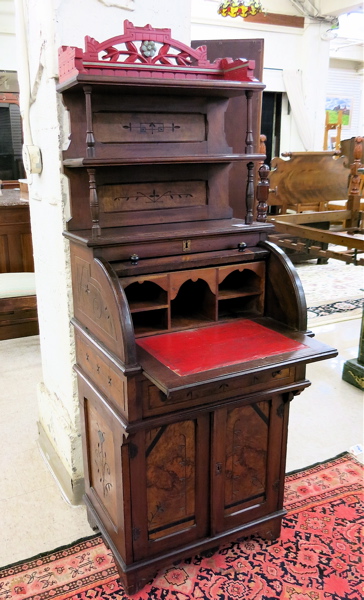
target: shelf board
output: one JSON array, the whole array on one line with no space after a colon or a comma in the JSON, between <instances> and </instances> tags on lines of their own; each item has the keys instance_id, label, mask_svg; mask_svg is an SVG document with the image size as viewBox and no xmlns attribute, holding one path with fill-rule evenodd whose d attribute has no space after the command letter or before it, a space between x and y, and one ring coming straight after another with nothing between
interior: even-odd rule
<instances>
[{"instance_id":1,"label":"shelf board","mask_svg":"<svg viewBox=\"0 0 364 600\"><path fill-rule=\"evenodd\" d=\"M129 156L114 158L87 158L83 157L64 159L63 166L70 168L86 168L129 165L162 164L183 164L204 163L208 164L219 163L227 163L243 161L264 161L266 155L260 154L215 154L197 155L191 156L145 156L133 157Z\"/></svg>"},{"instance_id":2,"label":"shelf board","mask_svg":"<svg viewBox=\"0 0 364 600\"><path fill-rule=\"evenodd\" d=\"M164 333L168 333L169 331L167 327L161 328L134 326L134 330L135 336L136 338L144 336L156 335L157 334Z\"/></svg>"},{"instance_id":3,"label":"shelf board","mask_svg":"<svg viewBox=\"0 0 364 600\"><path fill-rule=\"evenodd\" d=\"M229 322L233 320L244 319L251 319L259 317L262 317L262 313L259 310L251 308L247 309L233 310L229 311L228 308L220 308L218 315L218 322Z\"/></svg>"},{"instance_id":4,"label":"shelf board","mask_svg":"<svg viewBox=\"0 0 364 600\"><path fill-rule=\"evenodd\" d=\"M242 297L249 296L259 295L262 291L255 289L251 288L253 289L245 289L244 291L234 290L220 290L218 294L218 300L226 300L226 299Z\"/></svg>"},{"instance_id":5,"label":"shelf board","mask_svg":"<svg viewBox=\"0 0 364 600\"><path fill-rule=\"evenodd\" d=\"M177 95L192 96L200 96L230 98L243 95L247 91L259 92L265 89L266 85L258 81L240 81L217 79L167 79L155 77L138 77L101 75L79 74L57 85L57 91L63 93L68 93L83 92L84 85L91 85L97 92L120 93L120 86L123 94L151 94L161 96Z\"/></svg>"},{"instance_id":6,"label":"shelf board","mask_svg":"<svg viewBox=\"0 0 364 600\"><path fill-rule=\"evenodd\" d=\"M129 305L131 313L159 310L168 308L168 304L161 304L156 302L154 305L153 303L146 301L143 301L139 302L130 302Z\"/></svg>"},{"instance_id":7,"label":"shelf board","mask_svg":"<svg viewBox=\"0 0 364 600\"><path fill-rule=\"evenodd\" d=\"M213 319L206 317L200 314L196 315L176 316L172 316L171 321L171 330L193 327L197 325L210 324L214 323Z\"/></svg>"}]
</instances>

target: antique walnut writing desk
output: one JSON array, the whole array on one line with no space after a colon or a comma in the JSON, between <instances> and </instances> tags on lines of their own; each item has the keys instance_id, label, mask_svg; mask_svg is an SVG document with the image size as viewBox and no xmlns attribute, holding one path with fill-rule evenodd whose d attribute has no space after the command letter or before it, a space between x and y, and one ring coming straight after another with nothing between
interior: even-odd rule
<instances>
[{"instance_id":1,"label":"antique walnut writing desk","mask_svg":"<svg viewBox=\"0 0 364 600\"><path fill-rule=\"evenodd\" d=\"M254 153L251 120L252 108L264 86L254 78L252 61L222 59L209 64L204 47L194 50L170 38L170 29L138 28L126 21L124 35L100 43L86 37L86 51L69 47L60 49L60 91L70 115L71 139L63 164L70 183L72 218L65 233L71 247L78 382L82 414L86 488L85 500L91 524L97 525L114 556L125 588L131 594L150 580L159 568L232 539L255 534L271 539L279 535L283 509L283 490L289 401L310 384L305 377L305 363L336 355L336 351L314 340L306 333L306 306L300 281L285 254L266 240L273 227L264 221L264 203L259 207L258 222L253 220L254 169L265 157ZM230 97L245 97L246 153L234 154L225 139L224 117ZM240 160L248 169L247 188L241 190L242 202L247 205L245 220L233 219L228 196L229 166Z\"/></svg>"}]
</instances>

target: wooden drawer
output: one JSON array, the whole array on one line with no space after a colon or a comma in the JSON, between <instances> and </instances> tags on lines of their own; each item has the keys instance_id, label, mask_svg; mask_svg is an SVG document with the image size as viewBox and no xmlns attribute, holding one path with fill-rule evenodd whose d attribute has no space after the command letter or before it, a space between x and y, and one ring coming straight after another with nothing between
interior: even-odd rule
<instances>
[{"instance_id":1,"label":"wooden drawer","mask_svg":"<svg viewBox=\"0 0 364 600\"><path fill-rule=\"evenodd\" d=\"M99 389L106 396L118 407L122 414L127 415L127 380L120 370L104 355L96 348L92 344L76 335L76 343L77 363L81 368L85 374Z\"/></svg>"},{"instance_id":2,"label":"wooden drawer","mask_svg":"<svg viewBox=\"0 0 364 600\"><path fill-rule=\"evenodd\" d=\"M191 387L192 388L174 392L168 397L156 386L148 380L144 378L141 384L143 403L143 416L149 416L156 415L196 406L228 399L258 391L278 387L295 381L295 367L284 367L283 368L249 374L232 378L228 378L204 385Z\"/></svg>"},{"instance_id":3,"label":"wooden drawer","mask_svg":"<svg viewBox=\"0 0 364 600\"><path fill-rule=\"evenodd\" d=\"M102 254L105 259L111 261L127 261L131 256L135 254L141 259L148 259L160 257L181 255L181 261L184 256L198 252L210 252L236 249L239 243L243 241L250 247L257 246L260 240L260 232L241 235L243 233L238 230L232 234L211 236L212 235L194 236L195 235L163 240L152 240L149 242L141 242L125 244L120 244L117 246L104 248Z\"/></svg>"}]
</instances>

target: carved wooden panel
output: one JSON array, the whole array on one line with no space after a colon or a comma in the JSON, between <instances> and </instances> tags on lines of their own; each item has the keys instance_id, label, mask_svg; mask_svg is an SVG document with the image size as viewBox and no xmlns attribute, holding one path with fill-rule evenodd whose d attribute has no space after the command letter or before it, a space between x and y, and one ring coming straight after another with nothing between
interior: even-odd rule
<instances>
[{"instance_id":1,"label":"carved wooden panel","mask_svg":"<svg viewBox=\"0 0 364 600\"><path fill-rule=\"evenodd\" d=\"M113 112L102 112L93 114L94 133L97 141L104 143L117 143L174 142L187 142L204 141L206 138L206 127L204 115L200 114L143 113Z\"/></svg>"},{"instance_id":2,"label":"carved wooden panel","mask_svg":"<svg viewBox=\"0 0 364 600\"><path fill-rule=\"evenodd\" d=\"M172 181L168 182L149 182L137 184L132 183L126 184L102 185L98 187L98 193L101 210L106 213L117 212L138 211L165 208L180 208L192 206L203 206L207 204L207 195L206 182L202 181Z\"/></svg>"},{"instance_id":3,"label":"carved wooden panel","mask_svg":"<svg viewBox=\"0 0 364 600\"><path fill-rule=\"evenodd\" d=\"M270 404L267 400L251 405L238 407L228 411L227 415L226 432L225 477L225 515L232 514L245 503L258 502L263 500L266 489L267 464L268 435Z\"/></svg>"},{"instance_id":4,"label":"carved wooden panel","mask_svg":"<svg viewBox=\"0 0 364 600\"><path fill-rule=\"evenodd\" d=\"M98 411L88 403L87 406L87 432L89 459L89 469L90 485L94 490L109 516L114 525L117 523L117 499L115 465L115 451L112 433L109 427Z\"/></svg>"},{"instance_id":5,"label":"carved wooden panel","mask_svg":"<svg viewBox=\"0 0 364 600\"><path fill-rule=\"evenodd\" d=\"M271 160L270 188L277 191L269 195L268 204L282 205L282 212L285 212L287 207L294 207L299 212L303 210L325 210L328 201L345 199L347 197L348 173L344 166L347 161L346 157L336 157L326 152L298 152L289 154L289 161L276 157Z\"/></svg>"},{"instance_id":6,"label":"carved wooden panel","mask_svg":"<svg viewBox=\"0 0 364 600\"><path fill-rule=\"evenodd\" d=\"M162 426L146 433L147 500L148 520L148 531L149 539L158 539L185 529L195 524L195 484L196 456L195 423L190 420L185 422Z\"/></svg>"},{"instance_id":7,"label":"carved wooden panel","mask_svg":"<svg viewBox=\"0 0 364 600\"><path fill-rule=\"evenodd\" d=\"M108 307L105 302L105 295L98 281L92 277L91 272L90 264L77 256L75 262L77 286L75 292L75 306L98 326L113 338L116 336L114 321Z\"/></svg>"}]
</instances>

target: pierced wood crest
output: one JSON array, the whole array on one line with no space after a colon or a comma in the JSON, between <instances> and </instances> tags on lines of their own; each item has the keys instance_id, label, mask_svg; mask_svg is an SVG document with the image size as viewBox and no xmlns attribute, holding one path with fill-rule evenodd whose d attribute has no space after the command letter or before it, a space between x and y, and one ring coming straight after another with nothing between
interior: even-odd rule
<instances>
[{"instance_id":1,"label":"pierced wood crest","mask_svg":"<svg viewBox=\"0 0 364 600\"><path fill-rule=\"evenodd\" d=\"M100 43L88 36L85 39L86 50L85 54L89 60L101 60L113 62L120 61L126 63L173 65L190 65L195 61L200 66L208 66L206 46L203 46L195 50L178 41L171 38L171 30L167 28L161 29L156 29L148 25L144 27L135 27L130 21L124 20L124 34L110 39Z\"/></svg>"},{"instance_id":2,"label":"pierced wood crest","mask_svg":"<svg viewBox=\"0 0 364 600\"><path fill-rule=\"evenodd\" d=\"M103 42L99 42L90 36L85 36L85 51L79 48L62 46L59 51L60 83L80 74L90 74L134 77L144 77L153 76L152 71L159 71L158 77L169 79L179 78L198 79L231 79L245 81L256 81L253 73L255 62L244 59L218 59L212 63L207 59L207 46L202 46L194 49L172 38L170 28L153 28L149 24L143 27L135 27L130 21L124 20L124 34L109 39Z\"/></svg>"}]
</instances>

